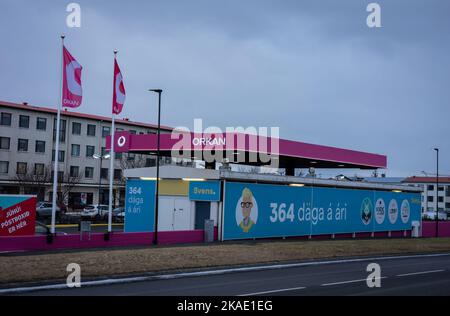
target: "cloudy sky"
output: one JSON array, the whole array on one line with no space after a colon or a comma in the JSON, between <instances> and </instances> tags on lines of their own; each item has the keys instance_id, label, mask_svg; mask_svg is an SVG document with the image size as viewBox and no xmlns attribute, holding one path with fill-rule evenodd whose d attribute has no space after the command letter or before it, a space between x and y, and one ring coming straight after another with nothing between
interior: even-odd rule
<instances>
[{"instance_id":1,"label":"cloudy sky","mask_svg":"<svg viewBox=\"0 0 450 316\"><path fill-rule=\"evenodd\" d=\"M66 7L71 1L53 0L0 0L0 100L54 107L59 97L60 33L67 34L66 46L83 66L84 103L80 111L108 115L111 107L113 50L119 49L119 61L125 78L127 101L122 117L156 123L156 96L145 91L149 88L164 88L162 124L192 127L194 118L202 118L207 126L278 126L283 138L366 151L388 155L388 176L404 176L435 171L435 155L432 148L438 146L441 150L441 173L450 174L450 21L450 2L446 0L377 1L382 9L382 28L368 28L366 24L368 0L325 1L321 0L205 0L123 1L79 0L82 12L81 28L71 29L66 26Z\"/></svg>"}]
</instances>

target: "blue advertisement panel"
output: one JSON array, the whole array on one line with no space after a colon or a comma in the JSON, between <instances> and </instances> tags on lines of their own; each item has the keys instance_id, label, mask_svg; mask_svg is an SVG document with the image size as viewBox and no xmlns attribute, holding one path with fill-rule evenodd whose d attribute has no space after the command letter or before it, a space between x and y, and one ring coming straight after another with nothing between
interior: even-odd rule
<instances>
[{"instance_id":1,"label":"blue advertisement panel","mask_svg":"<svg viewBox=\"0 0 450 316\"><path fill-rule=\"evenodd\" d=\"M420 220L420 193L398 193L383 191L312 187L295 187L276 185L239 183L227 182L225 188L223 231L223 240L238 239L280 237L362 232L410 230L412 220Z\"/></svg>"},{"instance_id":2,"label":"blue advertisement panel","mask_svg":"<svg viewBox=\"0 0 450 316\"><path fill-rule=\"evenodd\" d=\"M156 183L155 181L133 180L128 180L126 188L125 215L125 226L124 230L126 233L137 232L154 232L155 208L155 199Z\"/></svg>"},{"instance_id":3,"label":"blue advertisement panel","mask_svg":"<svg viewBox=\"0 0 450 316\"><path fill-rule=\"evenodd\" d=\"M213 202L216 201L220 201L221 197L220 182L218 181L192 181L189 185L189 197L191 201L209 201Z\"/></svg>"}]
</instances>

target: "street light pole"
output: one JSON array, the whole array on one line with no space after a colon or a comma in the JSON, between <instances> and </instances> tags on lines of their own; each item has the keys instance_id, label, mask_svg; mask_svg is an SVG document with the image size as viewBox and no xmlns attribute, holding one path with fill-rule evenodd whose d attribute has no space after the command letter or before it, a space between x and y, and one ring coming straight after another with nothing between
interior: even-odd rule
<instances>
[{"instance_id":1,"label":"street light pole","mask_svg":"<svg viewBox=\"0 0 450 316\"><path fill-rule=\"evenodd\" d=\"M158 119L157 142L157 160L156 165L157 169L156 180L156 190L155 213L155 227L154 238L153 242L156 246L158 243L158 226L159 204L159 178L160 156L160 143L161 123L160 125L161 117L161 95L163 91L164 90L158 89L152 89L148 91L154 92L158 94Z\"/></svg>"},{"instance_id":2,"label":"street light pole","mask_svg":"<svg viewBox=\"0 0 450 316\"><path fill-rule=\"evenodd\" d=\"M439 210L438 206L439 200L439 148L434 148L434 149L436 152L436 196L436 237L439 237Z\"/></svg>"}]
</instances>

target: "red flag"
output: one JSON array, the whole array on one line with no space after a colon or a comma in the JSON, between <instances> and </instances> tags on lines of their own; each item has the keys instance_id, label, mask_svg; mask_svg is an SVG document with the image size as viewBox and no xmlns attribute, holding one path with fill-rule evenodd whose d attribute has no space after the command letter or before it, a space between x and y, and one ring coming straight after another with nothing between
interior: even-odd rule
<instances>
[{"instance_id":1,"label":"red flag","mask_svg":"<svg viewBox=\"0 0 450 316\"><path fill-rule=\"evenodd\" d=\"M65 47L63 47L63 81L62 102L62 106L65 107L76 108L80 106L82 102L82 90L81 77L82 67L73 57Z\"/></svg>"},{"instance_id":2,"label":"red flag","mask_svg":"<svg viewBox=\"0 0 450 316\"><path fill-rule=\"evenodd\" d=\"M117 62L117 59L115 59L114 74L113 100L112 113L117 115L121 113L125 102L126 96L126 94L122 76L121 71Z\"/></svg>"}]
</instances>

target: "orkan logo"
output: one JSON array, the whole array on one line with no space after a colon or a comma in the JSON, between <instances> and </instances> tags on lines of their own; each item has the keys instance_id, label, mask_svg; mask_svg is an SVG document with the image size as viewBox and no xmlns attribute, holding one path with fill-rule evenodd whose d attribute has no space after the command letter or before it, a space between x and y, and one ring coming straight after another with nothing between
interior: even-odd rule
<instances>
[{"instance_id":1,"label":"orkan logo","mask_svg":"<svg viewBox=\"0 0 450 316\"><path fill-rule=\"evenodd\" d=\"M203 145L204 146L225 146L226 144L226 138L193 138L192 144L195 146Z\"/></svg>"},{"instance_id":2,"label":"orkan logo","mask_svg":"<svg viewBox=\"0 0 450 316\"><path fill-rule=\"evenodd\" d=\"M63 81L62 102L62 106L65 107L76 108L80 106L82 102L82 86L81 81L82 67L73 57L65 47L63 47L63 58L64 62L63 73Z\"/></svg>"}]
</instances>

